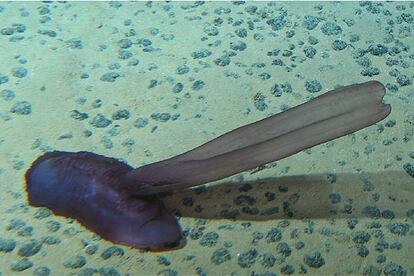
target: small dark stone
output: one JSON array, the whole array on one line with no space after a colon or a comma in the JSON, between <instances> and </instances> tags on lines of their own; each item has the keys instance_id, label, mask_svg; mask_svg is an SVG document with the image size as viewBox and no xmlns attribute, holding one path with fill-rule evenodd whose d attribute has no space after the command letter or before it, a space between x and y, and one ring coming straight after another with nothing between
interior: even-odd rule
<instances>
[{"instance_id":1,"label":"small dark stone","mask_svg":"<svg viewBox=\"0 0 414 276\"><path fill-rule=\"evenodd\" d=\"M102 252L101 257L105 260L111 258L113 256L118 256L122 257L124 254L124 250L121 248L117 246L112 246L110 247L109 247Z\"/></svg>"},{"instance_id":2,"label":"small dark stone","mask_svg":"<svg viewBox=\"0 0 414 276\"><path fill-rule=\"evenodd\" d=\"M243 42L239 41L240 42L230 42L230 48L235 51L243 51L247 48L247 44Z\"/></svg>"},{"instance_id":3,"label":"small dark stone","mask_svg":"<svg viewBox=\"0 0 414 276\"><path fill-rule=\"evenodd\" d=\"M10 112L21 115L27 115L31 114L32 108L31 109L31 104L27 101L20 101L15 104L14 104L10 110Z\"/></svg>"},{"instance_id":4,"label":"small dark stone","mask_svg":"<svg viewBox=\"0 0 414 276\"><path fill-rule=\"evenodd\" d=\"M331 203L335 204L341 202L341 195L337 193L332 193L328 195L330 196L329 197L331 201Z\"/></svg>"},{"instance_id":5,"label":"small dark stone","mask_svg":"<svg viewBox=\"0 0 414 276\"><path fill-rule=\"evenodd\" d=\"M411 176L412 177L414 177L414 165L410 163L405 163L403 166L403 168L407 174Z\"/></svg>"},{"instance_id":6,"label":"small dark stone","mask_svg":"<svg viewBox=\"0 0 414 276\"><path fill-rule=\"evenodd\" d=\"M307 17L306 15L302 24L302 26L309 30L314 30L312 29L316 28L320 21L319 20L317 17L308 15Z\"/></svg>"},{"instance_id":7,"label":"small dark stone","mask_svg":"<svg viewBox=\"0 0 414 276\"><path fill-rule=\"evenodd\" d=\"M162 122L166 122L171 119L171 114L169 113L153 113L152 115L151 113L151 118L157 121Z\"/></svg>"},{"instance_id":8,"label":"small dark stone","mask_svg":"<svg viewBox=\"0 0 414 276\"><path fill-rule=\"evenodd\" d=\"M304 51L306 57L311 58L312 58L316 55L317 51L314 47L310 46L306 46L308 47L305 47L303 51Z\"/></svg>"},{"instance_id":9,"label":"small dark stone","mask_svg":"<svg viewBox=\"0 0 414 276\"><path fill-rule=\"evenodd\" d=\"M18 271L20 272L25 270L33 266L33 262L26 258L24 258L18 261L15 261L11 264L10 269L13 271Z\"/></svg>"},{"instance_id":10,"label":"small dark stone","mask_svg":"<svg viewBox=\"0 0 414 276\"><path fill-rule=\"evenodd\" d=\"M405 236L408 232L410 229L410 224L406 223L396 222L395 223L391 223L387 225L387 229L393 234L400 236Z\"/></svg>"},{"instance_id":11,"label":"small dark stone","mask_svg":"<svg viewBox=\"0 0 414 276\"><path fill-rule=\"evenodd\" d=\"M116 72L108 72L101 76L100 80L102 81L109 82L113 82L117 79L116 78L120 77L120 74Z\"/></svg>"},{"instance_id":12,"label":"small dark stone","mask_svg":"<svg viewBox=\"0 0 414 276\"><path fill-rule=\"evenodd\" d=\"M162 265L168 266L171 264L171 260L170 262L166 257L162 256L158 256L157 258L157 262Z\"/></svg>"},{"instance_id":13,"label":"small dark stone","mask_svg":"<svg viewBox=\"0 0 414 276\"><path fill-rule=\"evenodd\" d=\"M216 265L219 265L227 261L231 260L231 256L230 251L225 248L219 248L213 252L213 254L211 258L211 262Z\"/></svg>"},{"instance_id":14,"label":"small dark stone","mask_svg":"<svg viewBox=\"0 0 414 276\"><path fill-rule=\"evenodd\" d=\"M205 233L200 240L200 245L202 246L206 246L211 247L218 243L217 242L219 237L219 235L215 232L207 232L209 233Z\"/></svg>"},{"instance_id":15,"label":"small dark stone","mask_svg":"<svg viewBox=\"0 0 414 276\"><path fill-rule=\"evenodd\" d=\"M37 268L33 271L33 276L49 276L51 272L51 271L48 267L42 266L41 266Z\"/></svg>"},{"instance_id":16,"label":"small dark stone","mask_svg":"<svg viewBox=\"0 0 414 276\"><path fill-rule=\"evenodd\" d=\"M268 268L273 267L275 263L276 259L271 253L266 253L262 255L261 259L261 263L263 267Z\"/></svg>"},{"instance_id":17,"label":"small dark stone","mask_svg":"<svg viewBox=\"0 0 414 276\"><path fill-rule=\"evenodd\" d=\"M362 257L367 257L369 254L369 249L365 246L360 246L357 251L358 255Z\"/></svg>"},{"instance_id":18,"label":"small dark stone","mask_svg":"<svg viewBox=\"0 0 414 276\"><path fill-rule=\"evenodd\" d=\"M184 86L183 84L179 82L180 83L176 83L173 88L173 92L175 93L179 93L183 90Z\"/></svg>"},{"instance_id":19,"label":"small dark stone","mask_svg":"<svg viewBox=\"0 0 414 276\"><path fill-rule=\"evenodd\" d=\"M192 86L192 90L196 90L195 91L199 90L203 88L205 84L205 82L201 80L198 80L194 82Z\"/></svg>"},{"instance_id":20,"label":"small dark stone","mask_svg":"<svg viewBox=\"0 0 414 276\"><path fill-rule=\"evenodd\" d=\"M84 256L80 255L76 255L66 260L63 264L65 268L68 268L75 269L83 267L86 263L86 259Z\"/></svg>"},{"instance_id":21,"label":"small dark stone","mask_svg":"<svg viewBox=\"0 0 414 276\"><path fill-rule=\"evenodd\" d=\"M391 219L395 218L395 213L393 211L389 210L383 210L381 214L382 217L387 219Z\"/></svg>"},{"instance_id":22,"label":"small dark stone","mask_svg":"<svg viewBox=\"0 0 414 276\"><path fill-rule=\"evenodd\" d=\"M319 81L315 80L311 80L313 81L308 81L305 83L305 87L307 91L311 93L315 93L319 92L322 88L322 87Z\"/></svg>"},{"instance_id":23,"label":"small dark stone","mask_svg":"<svg viewBox=\"0 0 414 276\"><path fill-rule=\"evenodd\" d=\"M91 120L90 124L97 128L104 128L111 124L112 122L111 120L107 118L102 114L99 113Z\"/></svg>"},{"instance_id":24,"label":"small dark stone","mask_svg":"<svg viewBox=\"0 0 414 276\"><path fill-rule=\"evenodd\" d=\"M120 48L126 49L131 47L132 45L132 41L129 39L122 39L118 41L118 44Z\"/></svg>"},{"instance_id":25,"label":"small dark stone","mask_svg":"<svg viewBox=\"0 0 414 276\"><path fill-rule=\"evenodd\" d=\"M273 242L277 242L281 240L282 239L282 235L281 231L277 228L273 228L267 233L266 238L266 240L268 243Z\"/></svg>"},{"instance_id":26,"label":"small dark stone","mask_svg":"<svg viewBox=\"0 0 414 276\"><path fill-rule=\"evenodd\" d=\"M14 99L15 97L15 92L11 90L7 89L3 90L2 90L0 94L0 97L4 99L2 100L9 101L10 101Z\"/></svg>"},{"instance_id":27,"label":"small dark stone","mask_svg":"<svg viewBox=\"0 0 414 276\"><path fill-rule=\"evenodd\" d=\"M367 206L363 208L362 213L364 215L370 218L379 218L381 213L378 207L374 206Z\"/></svg>"},{"instance_id":28,"label":"small dark stone","mask_svg":"<svg viewBox=\"0 0 414 276\"><path fill-rule=\"evenodd\" d=\"M332 48L337 51L339 51L345 49L347 47L347 43L345 41L341 40L335 40L332 44Z\"/></svg>"},{"instance_id":29,"label":"small dark stone","mask_svg":"<svg viewBox=\"0 0 414 276\"><path fill-rule=\"evenodd\" d=\"M32 239L29 243L27 243L23 244L18 251L17 255L24 257L29 257L34 255L39 252L42 246L42 244L40 241Z\"/></svg>"},{"instance_id":30,"label":"small dark stone","mask_svg":"<svg viewBox=\"0 0 414 276\"><path fill-rule=\"evenodd\" d=\"M284 242L282 242L278 244L276 248L276 251L280 254L285 257L287 257L291 255L291 250L290 246L286 243Z\"/></svg>"},{"instance_id":31,"label":"small dark stone","mask_svg":"<svg viewBox=\"0 0 414 276\"><path fill-rule=\"evenodd\" d=\"M227 56L223 56L218 58L214 60L214 63L219 66L226 66L230 64L230 58L226 55Z\"/></svg>"},{"instance_id":32,"label":"small dark stone","mask_svg":"<svg viewBox=\"0 0 414 276\"><path fill-rule=\"evenodd\" d=\"M66 44L69 48L74 49L81 49L83 48L82 41L78 39L70 39L64 42L66 43Z\"/></svg>"},{"instance_id":33,"label":"small dark stone","mask_svg":"<svg viewBox=\"0 0 414 276\"><path fill-rule=\"evenodd\" d=\"M334 22L329 21L325 23L324 23L321 28L323 34L330 36L331 35L337 35L341 33L342 33L342 28Z\"/></svg>"},{"instance_id":34,"label":"small dark stone","mask_svg":"<svg viewBox=\"0 0 414 276\"><path fill-rule=\"evenodd\" d=\"M22 78L26 76L27 76L28 70L23 67L15 67L17 68L13 68L12 71L13 76L17 77L18 78Z\"/></svg>"},{"instance_id":35,"label":"small dark stone","mask_svg":"<svg viewBox=\"0 0 414 276\"><path fill-rule=\"evenodd\" d=\"M43 219L50 216L52 214L50 210L44 207L40 207L42 208L38 208L34 214L34 216L33 217L37 219Z\"/></svg>"},{"instance_id":36,"label":"small dark stone","mask_svg":"<svg viewBox=\"0 0 414 276\"><path fill-rule=\"evenodd\" d=\"M304 258L304 263L313 268L318 268L322 267L325 263L325 261L320 252L316 252L311 254L306 254Z\"/></svg>"},{"instance_id":37,"label":"small dark stone","mask_svg":"<svg viewBox=\"0 0 414 276\"><path fill-rule=\"evenodd\" d=\"M238 263L240 267L244 268L248 268L252 266L256 261L256 259L258 255L258 253L256 249L252 249L248 251L240 254L238 258Z\"/></svg>"},{"instance_id":38,"label":"small dark stone","mask_svg":"<svg viewBox=\"0 0 414 276\"><path fill-rule=\"evenodd\" d=\"M387 276L406 276L407 274L407 272L402 266L392 262L391 262L384 266L383 273Z\"/></svg>"},{"instance_id":39,"label":"small dark stone","mask_svg":"<svg viewBox=\"0 0 414 276\"><path fill-rule=\"evenodd\" d=\"M55 232L59 230L60 228L60 222L56 221L48 221L46 224L46 226L50 232Z\"/></svg>"},{"instance_id":40,"label":"small dark stone","mask_svg":"<svg viewBox=\"0 0 414 276\"><path fill-rule=\"evenodd\" d=\"M190 69L187 65L182 65L177 68L177 72L180 76L181 75L188 73L190 70Z\"/></svg>"},{"instance_id":41,"label":"small dark stone","mask_svg":"<svg viewBox=\"0 0 414 276\"><path fill-rule=\"evenodd\" d=\"M125 119L125 120L130 118L130 112L128 110L124 109L120 110L119 110L113 113L112 118L114 120L116 120Z\"/></svg>"},{"instance_id":42,"label":"small dark stone","mask_svg":"<svg viewBox=\"0 0 414 276\"><path fill-rule=\"evenodd\" d=\"M366 243L370 240L371 236L368 232L364 231L358 231L352 234L352 239L355 243L360 244Z\"/></svg>"},{"instance_id":43,"label":"small dark stone","mask_svg":"<svg viewBox=\"0 0 414 276\"><path fill-rule=\"evenodd\" d=\"M0 252L8 253L9 252L13 251L16 246L16 241L12 239L8 239L0 238Z\"/></svg>"},{"instance_id":44,"label":"small dark stone","mask_svg":"<svg viewBox=\"0 0 414 276\"><path fill-rule=\"evenodd\" d=\"M191 55L194 59L198 59L205 58L211 55L212 53L212 52L206 49L201 49L201 50L193 52Z\"/></svg>"},{"instance_id":45,"label":"small dark stone","mask_svg":"<svg viewBox=\"0 0 414 276\"><path fill-rule=\"evenodd\" d=\"M286 265L281 268L281 273L284 274L289 275L294 273L295 271L294 267L291 265Z\"/></svg>"},{"instance_id":46,"label":"small dark stone","mask_svg":"<svg viewBox=\"0 0 414 276\"><path fill-rule=\"evenodd\" d=\"M370 45L368 49L369 52L373 55L377 56L381 56L387 53L388 53L388 48L386 46L381 44L376 44L378 45Z\"/></svg>"},{"instance_id":47,"label":"small dark stone","mask_svg":"<svg viewBox=\"0 0 414 276\"><path fill-rule=\"evenodd\" d=\"M141 128L145 127L148 123L148 119L147 118L139 117L141 118L137 118L134 124L135 127L137 128Z\"/></svg>"},{"instance_id":48,"label":"small dark stone","mask_svg":"<svg viewBox=\"0 0 414 276\"><path fill-rule=\"evenodd\" d=\"M83 113L78 111L79 110L72 110L70 115L73 119L78 120L84 120L88 118L89 117L87 113Z\"/></svg>"}]
</instances>

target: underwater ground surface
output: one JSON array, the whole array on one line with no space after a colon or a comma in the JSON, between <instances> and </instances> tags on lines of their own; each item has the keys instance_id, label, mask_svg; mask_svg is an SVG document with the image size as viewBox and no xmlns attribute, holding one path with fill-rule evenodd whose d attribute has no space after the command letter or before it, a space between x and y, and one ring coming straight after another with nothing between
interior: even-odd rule
<instances>
[{"instance_id":1,"label":"underwater ground surface","mask_svg":"<svg viewBox=\"0 0 414 276\"><path fill-rule=\"evenodd\" d=\"M0 2L0 275L263 275L414 275L414 70L414 2L164 2L45 2ZM198 188L168 195L163 199L167 207L177 214L188 239L187 245L180 250L156 253L143 252L103 240L73 220L55 216L47 209L30 207L26 201L24 174L33 160L44 152L55 150L76 151L84 150L122 159L135 167L177 155L230 130L280 112L340 86L374 80L380 80L388 89L384 100L392 105L392 112L384 121L355 133L304 151L286 159Z\"/></svg>"}]
</instances>

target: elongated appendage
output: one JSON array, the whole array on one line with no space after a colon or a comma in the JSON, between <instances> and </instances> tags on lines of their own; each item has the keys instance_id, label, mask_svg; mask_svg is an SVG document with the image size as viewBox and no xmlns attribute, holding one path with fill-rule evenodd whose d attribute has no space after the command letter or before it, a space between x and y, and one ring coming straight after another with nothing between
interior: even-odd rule
<instances>
[{"instance_id":1,"label":"elongated appendage","mask_svg":"<svg viewBox=\"0 0 414 276\"><path fill-rule=\"evenodd\" d=\"M257 122L235 129L196 148L172 158L135 169L126 174L123 182L125 186L131 193L140 195L151 194L164 191L181 189L221 179L252 168L290 156L300 151L354 132L384 119L391 112L391 106L382 102L385 92L385 88L379 81L370 81L360 84L355 84L330 91L305 103Z\"/></svg>"}]
</instances>

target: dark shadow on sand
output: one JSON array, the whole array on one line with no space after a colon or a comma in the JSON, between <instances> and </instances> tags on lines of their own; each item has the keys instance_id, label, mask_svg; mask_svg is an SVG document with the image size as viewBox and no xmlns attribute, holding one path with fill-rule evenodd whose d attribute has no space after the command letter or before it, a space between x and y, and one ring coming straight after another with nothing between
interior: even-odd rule
<instances>
[{"instance_id":1,"label":"dark shadow on sand","mask_svg":"<svg viewBox=\"0 0 414 276\"><path fill-rule=\"evenodd\" d=\"M263 179L252 182L243 182L239 183L223 182L207 187L203 186L162 196L161 197L167 208L176 212L179 216L212 219L227 219L260 221L277 219L332 218L367 217L374 218L381 217L381 212L387 209L393 211L396 218L406 216L410 200L414 197L414 186L412 177L401 171L392 171L390 172L372 173L338 174L334 176L326 174L289 176L285 177Z\"/></svg>"}]
</instances>

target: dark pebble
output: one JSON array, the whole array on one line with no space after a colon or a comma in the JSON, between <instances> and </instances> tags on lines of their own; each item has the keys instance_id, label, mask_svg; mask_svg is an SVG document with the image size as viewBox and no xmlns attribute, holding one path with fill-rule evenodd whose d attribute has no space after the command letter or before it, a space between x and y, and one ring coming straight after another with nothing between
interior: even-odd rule
<instances>
[{"instance_id":1,"label":"dark pebble","mask_svg":"<svg viewBox=\"0 0 414 276\"><path fill-rule=\"evenodd\" d=\"M381 214L382 217L386 219L391 219L395 218L395 213L393 211L389 210L383 210Z\"/></svg>"},{"instance_id":2,"label":"dark pebble","mask_svg":"<svg viewBox=\"0 0 414 276\"><path fill-rule=\"evenodd\" d=\"M124 254L124 250L121 248L117 246L112 246L106 249L101 253L101 257L105 260L111 258L113 256L118 256L122 257Z\"/></svg>"},{"instance_id":3,"label":"dark pebble","mask_svg":"<svg viewBox=\"0 0 414 276\"><path fill-rule=\"evenodd\" d=\"M369 254L369 249L365 246L360 246L359 248L358 246L357 252L360 257L367 257Z\"/></svg>"},{"instance_id":4,"label":"dark pebble","mask_svg":"<svg viewBox=\"0 0 414 276\"><path fill-rule=\"evenodd\" d=\"M313 81L308 81L305 83L305 87L307 91L311 93L315 93L319 92L322 88L322 87L319 81L315 80L311 80Z\"/></svg>"},{"instance_id":5,"label":"dark pebble","mask_svg":"<svg viewBox=\"0 0 414 276\"><path fill-rule=\"evenodd\" d=\"M8 101L10 101L14 99L15 97L15 92L11 90L7 89L1 91L0 96L3 100Z\"/></svg>"},{"instance_id":6,"label":"dark pebble","mask_svg":"<svg viewBox=\"0 0 414 276\"><path fill-rule=\"evenodd\" d=\"M66 260L63 264L64 267L67 268L75 269L83 267L86 263L86 259L84 256L80 255L76 255Z\"/></svg>"},{"instance_id":7,"label":"dark pebble","mask_svg":"<svg viewBox=\"0 0 414 276\"><path fill-rule=\"evenodd\" d=\"M170 262L166 257L162 256L158 256L157 258L157 262L162 265L168 266L171 264L171 260Z\"/></svg>"},{"instance_id":8,"label":"dark pebble","mask_svg":"<svg viewBox=\"0 0 414 276\"><path fill-rule=\"evenodd\" d=\"M407 274L407 272L402 266L392 262L391 262L384 266L383 273L387 276L406 276Z\"/></svg>"},{"instance_id":9,"label":"dark pebble","mask_svg":"<svg viewBox=\"0 0 414 276\"><path fill-rule=\"evenodd\" d=\"M322 33L329 36L332 35L337 35L341 33L342 33L342 29L340 26L333 22L330 21L325 23L321 26Z\"/></svg>"},{"instance_id":10,"label":"dark pebble","mask_svg":"<svg viewBox=\"0 0 414 276\"><path fill-rule=\"evenodd\" d=\"M13 251L16 246L16 244L15 240L11 239L8 239L0 238L0 252L8 253L9 252Z\"/></svg>"},{"instance_id":11,"label":"dark pebble","mask_svg":"<svg viewBox=\"0 0 414 276\"><path fill-rule=\"evenodd\" d=\"M13 271L18 271L20 272L25 270L33 266L33 262L26 258L24 258L18 261L15 261L11 264L10 269Z\"/></svg>"},{"instance_id":12,"label":"dark pebble","mask_svg":"<svg viewBox=\"0 0 414 276\"><path fill-rule=\"evenodd\" d=\"M340 51L345 49L347 47L347 43L345 41L341 40L335 40L332 44L332 49L337 50L335 51Z\"/></svg>"},{"instance_id":13,"label":"dark pebble","mask_svg":"<svg viewBox=\"0 0 414 276\"><path fill-rule=\"evenodd\" d=\"M368 232L364 231L358 231L352 234L352 239L355 243L360 244L366 243L370 240L371 236Z\"/></svg>"},{"instance_id":14,"label":"dark pebble","mask_svg":"<svg viewBox=\"0 0 414 276\"><path fill-rule=\"evenodd\" d=\"M238 263L240 267L244 268L248 268L252 266L256 261L256 259L258 255L258 253L256 249L252 249L248 251L240 254L238 258Z\"/></svg>"},{"instance_id":15,"label":"dark pebble","mask_svg":"<svg viewBox=\"0 0 414 276\"><path fill-rule=\"evenodd\" d=\"M66 44L69 48L74 49L81 49L83 48L82 41L78 39L70 39L64 42L66 43Z\"/></svg>"},{"instance_id":16,"label":"dark pebble","mask_svg":"<svg viewBox=\"0 0 414 276\"><path fill-rule=\"evenodd\" d=\"M90 276L97 275L99 271L97 269L93 268L85 268L81 269L78 273L77 276ZM103 275L102 273L101 275ZM113 276L112 274L111 276Z\"/></svg>"},{"instance_id":17,"label":"dark pebble","mask_svg":"<svg viewBox=\"0 0 414 276\"><path fill-rule=\"evenodd\" d=\"M42 242L49 245L53 245L61 243L61 239L59 237L53 236L47 236L42 238Z\"/></svg>"},{"instance_id":18,"label":"dark pebble","mask_svg":"<svg viewBox=\"0 0 414 276\"><path fill-rule=\"evenodd\" d=\"M294 273L295 271L294 267L291 265L286 265L281 268L281 273L286 275L290 275Z\"/></svg>"},{"instance_id":19,"label":"dark pebble","mask_svg":"<svg viewBox=\"0 0 414 276\"><path fill-rule=\"evenodd\" d=\"M222 56L214 60L214 63L219 66L226 66L230 64L230 58L227 56Z\"/></svg>"},{"instance_id":20,"label":"dark pebble","mask_svg":"<svg viewBox=\"0 0 414 276\"><path fill-rule=\"evenodd\" d=\"M306 254L304 258L304 263L313 268L318 268L322 267L325 263L325 261L320 252L316 252L312 254Z\"/></svg>"},{"instance_id":21,"label":"dark pebble","mask_svg":"<svg viewBox=\"0 0 414 276\"><path fill-rule=\"evenodd\" d=\"M379 218L381 213L379 208L375 206L367 206L363 208L362 213L364 215L370 218Z\"/></svg>"},{"instance_id":22,"label":"dark pebble","mask_svg":"<svg viewBox=\"0 0 414 276\"><path fill-rule=\"evenodd\" d=\"M39 252L42 246L42 244L40 241L36 240L32 240L28 243L26 243L21 246L17 253L20 256L25 257L29 257L34 255Z\"/></svg>"},{"instance_id":23,"label":"dark pebble","mask_svg":"<svg viewBox=\"0 0 414 276\"><path fill-rule=\"evenodd\" d=\"M313 16L305 16L304 21L303 20L302 26L308 30L312 30L317 27L317 26L319 23L319 19L317 17Z\"/></svg>"},{"instance_id":24,"label":"dark pebble","mask_svg":"<svg viewBox=\"0 0 414 276\"><path fill-rule=\"evenodd\" d=\"M183 90L184 86L183 84L179 82L180 83L176 83L174 86L172 90L174 93L179 93Z\"/></svg>"},{"instance_id":25,"label":"dark pebble","mask_svg":"<svg viewBox=\"0 0 414 276\"><path fill-rule=\"evenodd\" d=\"M316 55L317 51L314 47L310 46L306 46L308 47L305 47L303 51L304 51L306 57L311 58L312 58Z\"/></svg>"},{"instance_id":26,"label":"dark pebble","mask_svg":"<svg viewBox=\"0 0 414 276\"><path fill-rule=\"evenodd\" d=\"M36 268L33 272L33 276L48 276L52 273L51 272L50 268L43 266Z\"/></svg>"},{"instance_id":27,"label":"dark pebble","mask_svg":"<svg viewBox=\"0 0 414 276\"><path fill-rule=\"evenodd\" d=\"M151 113L151 118L157 121L162 122L166 122L171 119L171 114L169 113L153 113L152 115Z\"/></svg>"},{"instance_id":28,"label":"dark pebble","mask_svg":"<svg viewBox=\"0 0 414 276\"><path fill-rule=\"evenodd\" d=\"M104 116L104 115L99 113L91 120L90 124L95 127L98 128L104 128L108 126L112 123L112 121Z\"/></svg>"},{"instance_id":29,"label":"dark pebble","mask_svg":"<svg viewBox=\"0 0 414 276\"><path fill-rule=\"evenodd\" d=\"M37 219L43 219L47 217L51 216L52 213L51 212L49 209L42 207L40 208L38 208L34 214L33 217Z\"/></svg>"},{"instance_id":30,"label":"dark pebble","mask_svg":"<svg viewBox=\"0 0 414 276\"><path fill-rule=\"evenodd\" d=\"M377 45L371 45L368 47L368 51L373 55L377 56L381 56L387 53L388 53L388 49L385 45L379 44L375 44Z\"/></svg>"},{"instance_id":31,"label":"dark pebble","mask_svg":"<svg viewBox=\"0 0 414 276\"><path fill-rule=\"evenodd\" d=\"M191 55L194 59L198 59L205 58L211 55L212 53L212 52L206 49L201 49L201 50L193 52Z\"/></svg>"},{"instance_id":32,"label":"dark pebble","mask_svg":"<svg viewBox=\"0 0 414 276\"><path fill-rule=\"evenodd\" d=\"M56 221L48 221L46 224L47 229L51 232L55 232L59 230L60 228L60 222Z\"/></svg>"},{"instance_id":33,"label":"dark pebble","mask_svg":"<svg viewBox=\"0 0 414 276\"><path fill-rule=\"evenodd\" d=\"M216 232L208 232L204 234L200 240L200 245L203 246L211 247L217 244L219 236Z\"/></svg>"},{"instance_id":34,"label":"dark pebble","mask_svg":"<svg viewBox=\"0 0 414 276\"><path fill-rule=\"evenodd\" d=\"M330 196L329 197L331 201L331 203L335 204L341 202L341 195L337 193L332 193L328 195Z\"/></svg>"},{"instance_id":35,"label":"dark pebble","mask_svg":"<svg viewBox=\"0 0 414 276\"><path fill-rule=\"evenodd\" d=\"M204 87L205 83L205 82L201 80L198 80L194 82L192 86L192 90L193 90L197 91L202 89Z\"/></svg>"},{"instance_id":36,"label":"dark pebble","mask_svg":"<svg viewBox=\"0 0 414 276\"><path fill-rule=\"evenodd\" d=\"M266 240L268 243L273 242L277 242L281 240L282 238L282 234L280 230L281 229L276 228L272 228L267 234L266 236Z\"/></svg>"},{"instance_id":37,"label":"dark pebble","mask_svg":"<svg viewBox=\"0 0 414 276\"><path fill-rule=\"evenodd\" d=\"M403 166L403 168L407 174L411 176L412 177L414 177L414 165L410 163L405 163Z\"/></svg>"},{"instance_id":38,"label":"dark pebble","mask_svg":"<svg viewBox=\"0 0 414 276\"><path fill-rule=\"evenodd\" d=\"M15 104L14 104L10 110L10 112L21 115L27 115L31 114L32 108L31 109L31 104L27 101L20 101Z\"/></svg>"},{"instance_id":39,"label":"dark pebble","mask_svg":"<svg viewBox=\"0 0 414 276\"><path fill-rule=\"evenodd\" d=\"M147 118L139 117L141 118L137 118L134 124L135 127L137 128L141 128L145 127L148 123L148 119Z\"/></svg>"},{"instance_id":40,"label":"dark pebble","mask_svg":"<svg viewBox=\"0 0 414 276\"><path fill-rule=\"evenodd\" d=\"M287 257L291 255L291 250L290 246L286 243L284 242L282 242L278 244L276 248L276 251L280 254L285 257Z\"/></svg>"},{"instance_id":41,"label":"dark pebble","mask_svg":"<svg viewBox=\"0 0 414 276\"><path fill-rule=\"evenodd\" d=\"M88 118L89 117L87 113L83 113L78 111L79 110L72 110L70 116L72 118L76 120L84 120Z\"/></svg>"},{"instance_id":42,"label":"dark pebble","mask_svg":"<svg viewBox=\"0 0 414 276\"><path fill-rule=\"evenodd\" d=\"M219 248L213 252L213 254L211 257L211 262L216 265L219 265L227 261L231 260L231 255L229 250L225 248Z\"/></svg>"},{"instance_id":43,"label":"dark pebble","mask_svg":"<svg viewBox=\"0 0 414 276\"><path fill-rule=\"evenodd\" d=\"M410 224L406 223L394 222L396 223L391 223L387 225L387 229L393 234L400 236L404 236L407 234L410 229Z\"/></svg>"},{"instance_id":44,"label":"dark pebble","mask_svg":"<svg viewBox=\"0 0 414 276\"><path fill-rule=\"evenodd\" d=\"M276 259L271 253L266 253L261 256L261 265L266 268L270 268L274 266Z\"/></svg>"},{"instance_id":45,"label":"dark pebble","mask_svg":"<svg viewBox=\"0 0 414 276\"><path fill-rule=\"evenodd\" d=\"M23 67L15 67L17 68L13 68L12 71L13 76L17 77L18 78L25 78L23 77L27 76L28 70Z\"/></svg>"},{"instance_id":46,"label":"dark pebble","mask_svg":"<svg viewBox=\"0 0 414 276\"><path fill-rule=\"evenodd\" d=\"M120 74L116 72L108 72L101 76L100 80L102 81L109 82L113 82L117 79L116 78L120 77Z\"/></svg>"},{"instance_id":47,"label":"dark pebble","mask_svg":"<svg viewBox=\"0 0 414 276\"><path fill-rule=\"evenodd\" d=\"M120 39L122 40L118 41L118 44L120 48L126 49L131 47L132 45L132 41L129 39Z\"/></svg>"},{"instance_id":48,"label":"dark pebble","mask_svg":"<svg viewBox=\"0 0 414 276\"><path fill-rule=\"evenodd\" d=\"M130 118L130 112L128 110L124 109L120 110L119 110L113 113L112 118L114 120L116 120L125 119L125 120Z\"/></svg>"}]
</instances>

